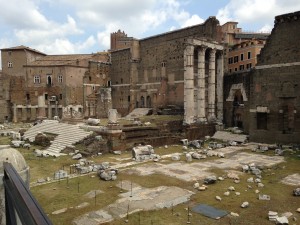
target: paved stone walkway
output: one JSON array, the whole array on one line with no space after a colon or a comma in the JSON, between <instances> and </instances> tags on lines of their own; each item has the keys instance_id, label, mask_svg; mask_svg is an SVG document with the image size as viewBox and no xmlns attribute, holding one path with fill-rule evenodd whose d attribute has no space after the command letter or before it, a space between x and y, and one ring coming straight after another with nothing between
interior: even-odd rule
<instances>
[{"instance_id":1,"label":"paved stone walkway","mask_svg":"<svg viewBox=\"0 0 300 225\"><path fill-rule=\"evenodd\" d=\"M294 186L300 186L300 174L296 173L297 174L293 174L286 177L281 181L282 183Z\"/></svg>"}]
</instances>

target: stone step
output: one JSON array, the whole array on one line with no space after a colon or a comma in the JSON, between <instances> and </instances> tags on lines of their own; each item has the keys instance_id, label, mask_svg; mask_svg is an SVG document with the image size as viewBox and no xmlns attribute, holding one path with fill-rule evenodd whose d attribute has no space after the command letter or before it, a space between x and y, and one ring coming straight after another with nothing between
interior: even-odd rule
<instances>
[{"instance_id":1,"label":"stone step","mask_svg":"<svg viewBox=\"0 0 300 225\"><path fill-rule=\"evenodd\" d=\"M37 125L31 128L26 132L25 131L24 137L29 139L31 142L34 141L36 134L40 132L45 133L52 133L57 135L49 147L44 151L51 153L56 154L55 156L68 146L76 143L82 140L92 134L94 132L89 132L82 129L79 126L68 124L52 122L48 122L44 123L45 122L42 123Z\"/></svg>"}]
</instances>

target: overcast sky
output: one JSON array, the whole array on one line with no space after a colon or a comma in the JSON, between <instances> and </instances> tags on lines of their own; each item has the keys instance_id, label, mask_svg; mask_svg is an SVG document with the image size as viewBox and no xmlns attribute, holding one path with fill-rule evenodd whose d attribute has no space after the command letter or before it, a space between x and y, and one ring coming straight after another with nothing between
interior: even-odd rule
<instances>
[{"instance_id":1,"label":"overcast sky","mask_svg":"<svg viewBox=\"0 0 300 225\"><path fill-rule=\"evenodd\" d=\"M48 54L90 53L109 49L110 43L110 33L120 29L130 36L137 38L141 38L196 24L201 23L210 16L216 16L222 25L228 21L237 21L244 31L269 31L273 28L274 16L281 14L300 10L300 0L294 0L7 0L0 0L0 48L24 45L33 48Z\"/></svg>"}]
</instances>

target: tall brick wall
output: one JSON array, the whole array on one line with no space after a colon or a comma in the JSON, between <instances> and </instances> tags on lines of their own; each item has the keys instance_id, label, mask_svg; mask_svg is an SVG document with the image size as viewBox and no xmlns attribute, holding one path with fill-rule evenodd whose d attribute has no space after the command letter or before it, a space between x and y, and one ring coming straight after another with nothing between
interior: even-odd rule
<instances>
[{"instance_id":1,"label":"tall brick wall","mask_svg":"<svg viewBox=\"0 0 300 225\"><path fill-rule=\"evenodd\" d=\"M265 46L262 50L260 55L258 58L258 65L263 65L283 63L288 63L292 62L299 61L300 55L299 41L300 39L300 11L297 12L278 16L275 17L275 25L267 41Z\"/></svg>"},{"instance_id":2,"label":"tall brick wall","mask_svg":"<svg viewBox=\"0 0 300 225\"><path fill-rule=\"evenodd\" d=\"M300 143L300 61L300 48L299 44L300 36L300 12L292 13L275 17L275 26L262 51L259 60L258 65L251 76L251 90L250 94L251 98L250 109L250 125L249 132L251 141L289 143Z\"/></svg>"}]
</instances>

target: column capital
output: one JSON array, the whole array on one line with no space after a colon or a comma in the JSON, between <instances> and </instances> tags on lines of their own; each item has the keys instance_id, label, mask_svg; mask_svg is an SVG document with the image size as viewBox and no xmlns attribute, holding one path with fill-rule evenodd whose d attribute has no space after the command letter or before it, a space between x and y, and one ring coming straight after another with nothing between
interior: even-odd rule
<instances>
[{"instance_id":1,"label":"column capital","mask_svg":"<svg viewBox=\"0 0 300 225\"><path fill-rule=\"evenodd\" d=\"M189 55L193 55L194 53L194 46L192 45L187 45L185 49L185 54Z\"/></svg>"},{"instance_id":2,"label":"column capital","mask_svg":"<svg viewBox=\"0 0 300 225\"><path fill-rule=\"evenodd\" d=\"M214 56L214 58L217 51L217 49L213 48L215 49L211 49L209 53L211 58L212 57Z\"/></svg>"},{"instance_id":3,"label":"column capital","mask_svg":"<svg viewBox=\"0 0 300 225\"><path fill-rule=\"evenodd\" d=\"M206 51L208 47L204 45L200 45L199 48L200 51L204 51L205 52Z\"/></svg>"}]
</instances>

